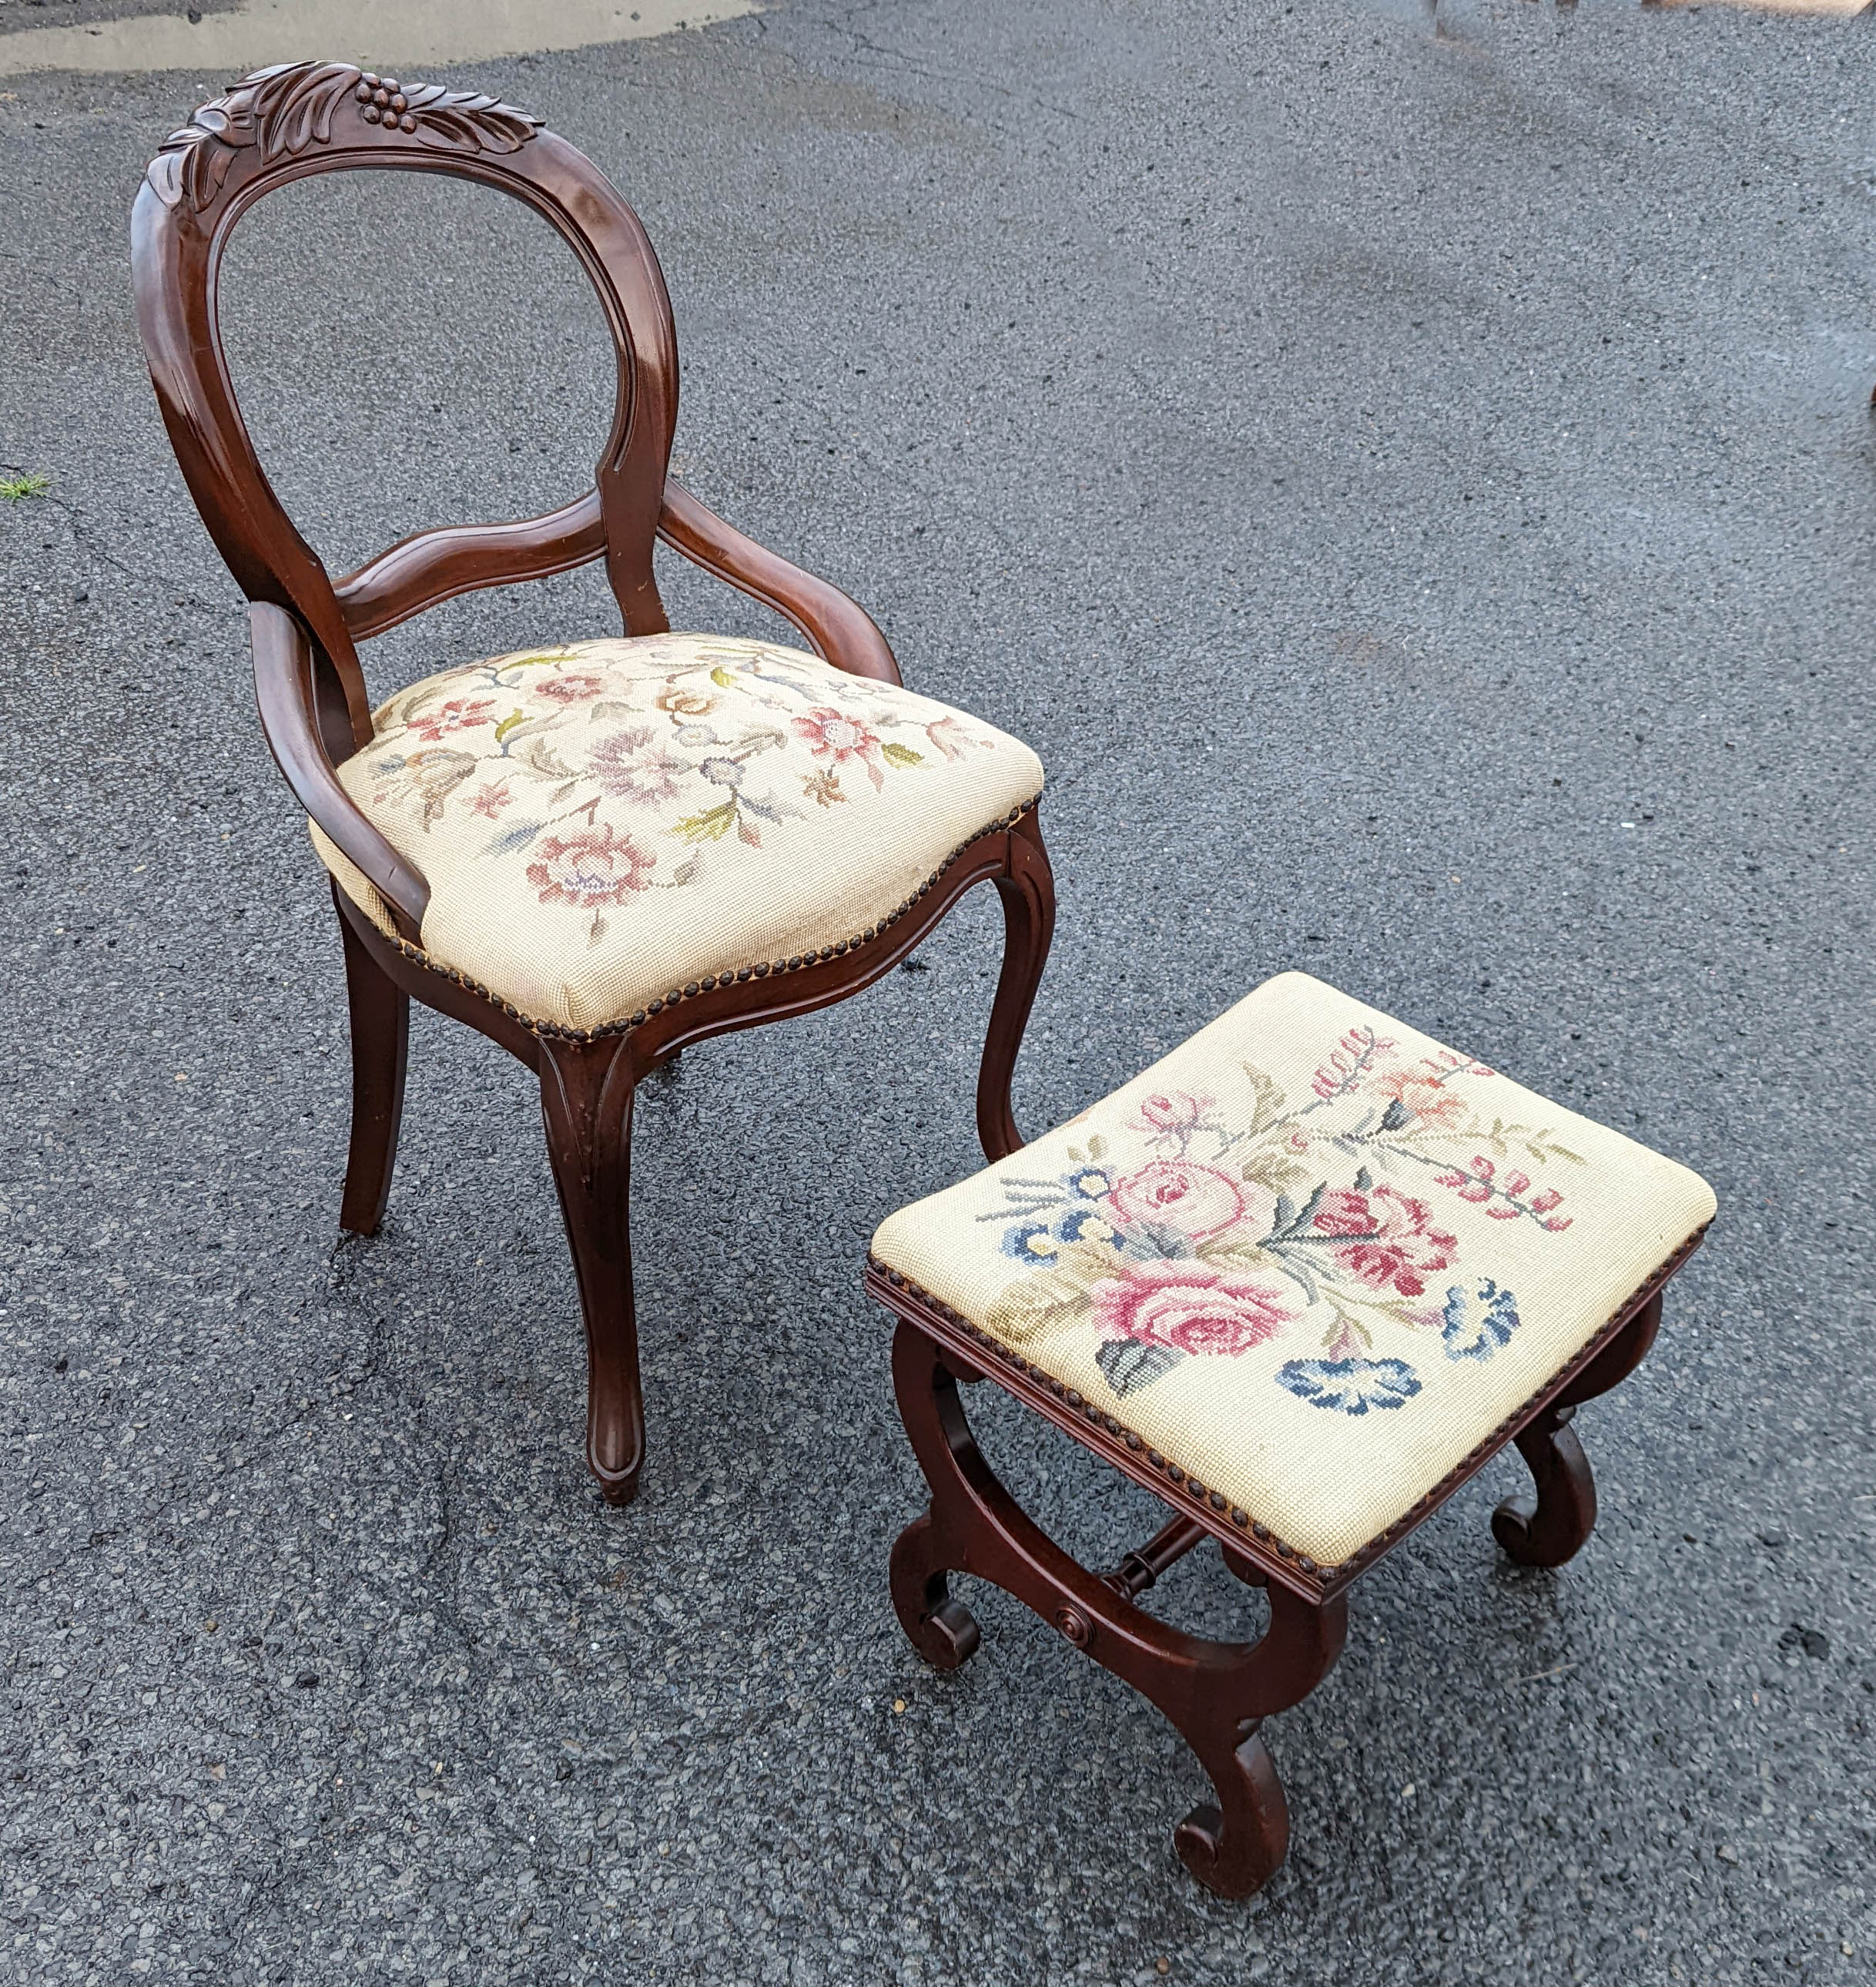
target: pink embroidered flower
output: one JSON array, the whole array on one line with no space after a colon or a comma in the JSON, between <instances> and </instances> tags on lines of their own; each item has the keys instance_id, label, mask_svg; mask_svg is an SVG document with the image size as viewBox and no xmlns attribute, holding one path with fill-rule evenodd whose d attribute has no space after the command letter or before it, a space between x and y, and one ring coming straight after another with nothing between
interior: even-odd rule
<instances>
[{"instance_id":1,"label":"pink embroidered flower","mask_svg":"<svg viewBox=\"0 0 1876 1987\"><path fill-rule=\"evenodd\" d=\"M529 864L526 876L543 904L562 902L589 909L624 901L632 892L647 888L656 859L609 825L571 837L549 837L536 845L541 859Z\"/></svg>"},{"instance_id":2,"label":"pink embroidered flower","mask_svg":"<svg viewBox=\"0 0 1876 1987\"><path fill-rule=\"evenodd\" d=\"M1142 1099L1139 1109L1139 1128L1166 1138L1182 1138L1195 1130L1214 1100L1196 1098L1183 1092L1171 1095L1157 1095Z\"/></svg>"},{"instance_id":3,"label":"pink embroidered flower","mask_svg":"<svg viewBox=\"0 0 1876 1987\"><path fill-rule=\"evenodd\" d=\"M1146 1223L1166 1226L1198 1240L1216 1234L1240 1222L1248 1213L1247 1194L1238 1182L1219 1169L1183 1160L1153 1160L1114 1182L1108 1195L1108 1204L1119 1223Z\"/></svg>"},{"instance_id":4,"label":"pink embroidered flower","mask_svg":"<svg viewBox=\"0 0 1876 1987\"><path fill-rule=\"evenodd\" d=\"M589 771L607 794L646 807L663 805L677 798L680 778L690 770L687 761L677 756L648 727L630 727L602 739L593 747L589 763Z\"/></svg>"},{"instance_id":5,"label":"pink embroidered flower","mask_svg":"<svg viewBox=\"0 0 1876 1987\"><path fill-rule=\"evenodd\" d=\"M797 736L808 743L815 757L830 758L836 768L856 758L876 788L883 786L883 772L871 756L879 747L879 737L859 721L832 707L822 707L791 721Z\"/></svg>"},{"instance_id":6,"label":"pink embroidered flower","mask_svg":"<svg viewBox=\"0 0 1876 1987\"><path fill-rule=\"evenodd\" d=\"M1325 1236L1348 1237L1348 1244L1334 1253L1351 1274L1378 1288L1392 1287L1403 1295L1416 1297L1425 1292L1424 1275L1449 1267L1457 1249L1456 1237L1432 1229L1429 1204L1383 1185L1367 1192L1345 1189L1326 1195L1314 1218L1314 1227Z\"/></svg>"},{"instance_id":7,"label":"pink embroidered flower","mask_svg":"<svg viewBox=\"0 0 1876 1987\"><path fill-rule=\"evenodd\" d=\"M1272 1338L1297 1314L1284 1290L1226 1274L1202 1262L1159 1261L1130 1268L1122 1277L1097 1284L1091 1293L1096 1328L1108 1337L1125 1338L1183 1352L1237 1356Z\"/></svg>"},{"instance_id":8,"label":"pink embroidered flower","mask_svg":"<svg viewBox=\"0 0 1876 1987\"><path fill-rule=\"evenodd\" d=\"M1456 1170L1437 1175L1437 1184L1456 1190L1461 1199L1475 1205L1490 1200L1494 1190L1495 1165L1490 1158L1480 1154L1473 1157L1467 1172Z\"/></svg>"},{"instance_id":9,"label":"pink embroidered flower","mask_svg":"<svg viewBox=\"0 0 1876 1987\"><path fill-rule=\"evenodd\" d=\"M1463 1100L1445 1088L1439 1075L1422 1068L1396 1069L1377 1077L1374 1088L1382 1095L1397 1099L1405 1112L1431 1124L1444 1124L1464 1111Z\"/></svg>"},{"instance_id":10,"label":"pink embroidered flower","mask_svg":"<svg viewBox=\"0 0 1876 1987\"><path fill-rule=\"evenodd\" d=\"M1379 1037L1372 1027L1362 1026L1345 1034L1328 1061L1315 1071L1311 1086L1318 1098L1326 1101L1341 1097L1357 1087L1372 1069L1377 1056L1395 1046L1390 1039Z\"/></svg>"},{"instance_id":11,"label":"pink embroidered flower","mask_svg":"<svg viewBox=\"0 0 1876 1987\"><path fill-rule=\"evenodd\" d=\"M513 796L504 781L498 786L485 788L472 797L471 803L471 811L491 819L497 818L502 809L512 802Z\"/></svg>"},{"instance_id":12,"label":"pink embroidered flower","mask_svg":"<svg viewBox=\"0 0 1876 1987\"><path fill-rule=\"evenodd\" d=\"M457 732L477 728L495 721L490 714L497 708L493 700L450 699L435 711L410 719L409 730L432 745Z\"/></svg>"},{"instance_id":13,"label":"pink embroidered flower","mask_svg":"<svg viewBox=\"0 0 1876 1987\"><path fill-rule=\"evenodd\" d=\"M565 672L535 683L536 693L558 701L570 703L589 700L599 695L606 686L605 678L597 674L579 672Z\"/></svg>"}]
</instances>

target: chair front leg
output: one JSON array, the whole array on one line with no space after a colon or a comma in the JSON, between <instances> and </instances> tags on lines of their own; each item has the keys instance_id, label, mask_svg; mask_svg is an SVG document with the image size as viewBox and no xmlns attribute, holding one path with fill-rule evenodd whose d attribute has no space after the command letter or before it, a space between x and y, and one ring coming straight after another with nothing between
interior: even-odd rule
<instances>
[{"instance_id":1,"label":"chair front leg","mask_svg":"<svg viewBox=\"0 0 1876 1987\"><path fill-rule=\"evenodd\" d=\"M623 1506L636 1494L643 1458L644 1432L629 1236L629 1149L634 1078L633 1059L623 1035L579 1042L542 1036L539 1041L539 1066L546 1139L576 1274L588 1350L587 1456L589 1467L608 1502Z\"/></svg>"},{"instance_id":2,"label":"chair front leg","mask_svg":"<svg viewBox=\"0 0 1876 1987\"><path fill-rule=\"evenodd\" d=\"M1007 870L995 879L1005 915L1005 956L993 1006L980 1072L976 1108L980 1143L992 1162L1019 1150L1023 1142L1014 1118L1010 1094L1014 1063L1051 943L1055 908L1052 874L1036 812L1031 808L1007 830Z\"/></svg>"},{"instance_id":3,"label":"chair front leg","mask_svg":"<svg viewBox=\"0 0 1876 1987\"><path fill-rule=\"evenodd\" d=\"M410 998L376 964L341 910L337 916L343 946L348 999L352 1069L352 1114L348 1159L339 1223L348 1232L369 1236L378 1230L388 1201L400 1124L407 1072Z\"/></svg>"}]
</instances>

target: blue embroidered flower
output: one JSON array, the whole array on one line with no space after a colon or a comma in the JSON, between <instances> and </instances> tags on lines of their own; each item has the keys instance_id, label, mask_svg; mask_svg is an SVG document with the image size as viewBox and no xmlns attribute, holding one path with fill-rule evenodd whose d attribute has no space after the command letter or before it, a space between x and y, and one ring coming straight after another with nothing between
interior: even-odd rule
<instances>
[{"instance_id":1,"label":"blue embroidered flower","mask_svg":"<svg viewBox=\"0 0 1876 1987\"><path fill-rule=\"evenodd\" d=\"M1479 1285L1476 1299L1487 1307L1469 1337L1466 1318L1468 1301L1463 1287L1450 1287L1443 1310L1442 1338L1446 1356L1450 1359L1489 1359L1507 1343L1521 1324L1513 1294L1486 1277Z\"/></svg>"},{"instance_id":2,"label":"blue embroidered flower","mask_svg":"<svg viewBox=\"0 0 1876 1987\"><path fill-rule=\"evenodd\" d=\"M1112 1176L1108 1170L1098 1166L1085 1166L1064 1176L1061 1182L1070 1199L1104 1200L1112 1188Z\"/></svg>"},{"instance_id":3,"label":"blue embroidered flower","mask_svg":"<svg viewBox=\"0 0 1876 1987\"><path fill-rule=\"evenodd\" d=\"M1397 1358L1376 1361L1352 1359L1291 1361L1275 1375L1278 1383L1311 1405L1355 1415L1365 1415L1372 1408L1397 1408L1421 1391L1421 1383L1411 1367Z\"/></svg>"},{"instance_id":4,"label":"blue embroidered flower","mask_svg":"<svg viewBox=\"0 0 1876 1987\"><path fill-rule=\"evenodd\" d=\"M1060 1243L1047 1220L1022 1222L1006 1230L1000 1244L1002 1253L1031 1265L1052 1261L1058 1253Z\"/></svg>"}]
</instances>

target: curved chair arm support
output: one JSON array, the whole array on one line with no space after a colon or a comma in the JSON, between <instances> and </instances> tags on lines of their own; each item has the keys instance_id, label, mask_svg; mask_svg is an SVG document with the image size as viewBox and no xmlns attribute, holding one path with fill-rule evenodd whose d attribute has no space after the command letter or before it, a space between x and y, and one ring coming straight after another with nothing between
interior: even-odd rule
<instances>
[{"instance_id":1,"label":"curved chair arm support","mask_svg":"<svg viewBox=\"0 0 1876 1987\"><path fill-rule=\"evenodd\" d=\"M607 544L600 499L596 490L544 516L495 524L437 528L403 539L336 583L333 588L355 641L382 634L437 603L478 589L511 585L569 571L601 556Z\"/></svg>"},{"instance_id":2,"label":"curved chair arm support","mask_svg":"<svg viewBox=\"0 0 1876 1987\"><path fill-rule=\"evenodd\" d=\"M675 481L666 478L657 535L706 571L778 612L803 633L817 653L845 672L897 685L902 679L889 647L878 626L855 602L831 584L796 567L741 533L707 508Z\"/></svg>"},{"instance_id":3,"label":"curved chair arm support","mask_svg":"<svg viewBox=\"0 0 1876 1987\"><path fill-rule=\"evenodd\" d=\"M295 616L270 602L254 602L249 609L255 691L261 720L271 751L288 785L309 815L340 852L369 880L390 905L401 935L417 943L430 894L427 882L366 818L338 780L322 734L315 699L312 644Z\"/></svg>"}]
</instances>

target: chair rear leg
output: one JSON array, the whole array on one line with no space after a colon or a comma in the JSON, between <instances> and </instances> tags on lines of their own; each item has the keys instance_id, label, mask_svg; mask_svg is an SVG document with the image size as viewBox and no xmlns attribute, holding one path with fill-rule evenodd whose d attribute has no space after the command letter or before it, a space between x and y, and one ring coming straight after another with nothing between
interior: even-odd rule
<instances>
[{"instance_id":1,"label":"chair rear leg","mask_svg":"<svg viewBox=\"0 0 1876 1987\"><path fill-rule=\"evenodd\" d=\"M349 1154L340 1212L341 1229L361 1236L376 1233L388 1202L400 1124L407 1072L410 1000L374 961L341 909L339 914L346 974L352 1064L352 1114Z\"/></svg>"},{"instance_id":2,"label":"chair rear leg","mask_svg":"<svg viewBox=\"0 0 1876 1987\"><path fill-rule=\"evenodd\" d=\"M588 1351L588 1462L607 1501L623 1506L636 1494L644 1454L644 1428L629 1237L629 1145L634 1080L632 1058L623 1036L582 1043L542 1037L538 1045L545 1135L579 1284Z\"/></svg>"},{"instance_id":3,"label":"chair rear leg","mask_svg":"<svg viewBox=\"0 0 1876 1987\"><path fill-rule=\"evenodd\" d=\"M1008 870L995 879L1005 915L1005 957L993 1006L980 1072L976 1110L980 1143L993 1162L1019 1149L1024 1142L1014 1120L1010 1089L1016 1057L1049 953L1055 909L1051 870L1034 810L1023 815L1008 831Z\"/></svg>"}]
</instances>

